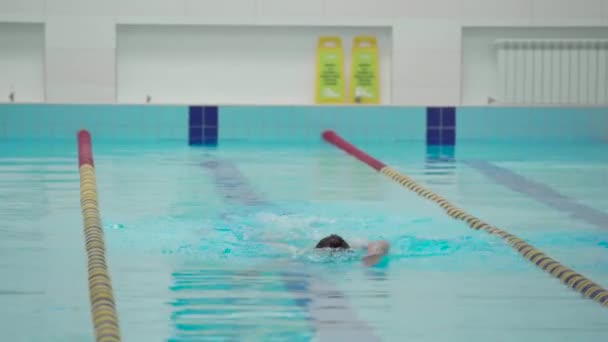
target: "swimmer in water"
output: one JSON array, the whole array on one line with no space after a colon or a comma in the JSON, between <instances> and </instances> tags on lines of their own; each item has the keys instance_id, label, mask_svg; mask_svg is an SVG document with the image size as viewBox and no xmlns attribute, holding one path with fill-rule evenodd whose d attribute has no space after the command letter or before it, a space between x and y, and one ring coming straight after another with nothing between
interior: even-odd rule
<instances>
[{"instance_id":1,"label":"swimmer in water","mask_svg":"<svg viewBox=\"0 0 608 342\"><path fill-rule=\"evenodd\" d=\"M379 263L388 252L390 248L389 242L382 240L367 242L359 240L353 240L349 245L340 235L332 234L325 237L316 244L315 249L320 249L332 252L351 252L359 250L366 250L366 254L362 258L362 263L366 266L370 267ZM272 241L273 239L266 236L265 239L265 243L275 246L292 253L297 253L298 248L284 242Z\"/></svg>"},{"instance_id":2,"label":"swimmer in water","mask_svg":"<svg viewBox=\"0 0 608 342\"><path fill-rule=\"evenodd\" d=\"M355 244L351 247L343 238L336 234L332 234L320 240L317 244L315 248L319 249L338 250L342 250L344 251L356 249L367 249L367 254L362 259L363 264L369 267L373 266L379 263L383 257L388 253L390 246L388 242L382 240L365 243Z\"/></svg>"}]
</instances>

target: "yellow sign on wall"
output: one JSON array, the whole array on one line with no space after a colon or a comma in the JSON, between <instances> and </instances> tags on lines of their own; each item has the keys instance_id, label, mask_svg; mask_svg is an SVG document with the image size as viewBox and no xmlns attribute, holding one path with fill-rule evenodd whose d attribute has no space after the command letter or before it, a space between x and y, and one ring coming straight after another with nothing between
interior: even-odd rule
<instances>
[{"instance_id":1,"label":"yellow sign on wall","mask_svg":"<svg viewBox=\"0 0 608 342\"><path fill-rule=\"evenodd\" d=\"M350 97L353 102L359 103L376 104L380 103L379 64L379 55L376 38L367 36L358 36L354 38L352 51L350 87Z\"/></svg>"},{"instance_id":2,"label":"yellow sign on wall","mask_svg":"<svg viewBox=\"0 0 608 342\"><path fill-rule=\"evenodd\" d=\"M345 102L344 69L343 65L344 61L344 55L340 37L332 37L328 36L319 38L317 53L316 84L316 103L320 104L339 103Z\"/></svg>"}]
</instances>

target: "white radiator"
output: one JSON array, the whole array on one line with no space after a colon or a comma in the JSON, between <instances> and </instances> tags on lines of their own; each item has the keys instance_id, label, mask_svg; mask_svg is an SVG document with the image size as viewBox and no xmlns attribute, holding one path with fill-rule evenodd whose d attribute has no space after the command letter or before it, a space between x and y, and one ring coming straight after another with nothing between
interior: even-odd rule
<instances>
[{"instance_id":1,"label":"white radiator","mask_svg":"<svg viewBox=\"0 0 608 342\"><path fill-rule=\"evenodd\" d=\"M501 39L494 42L497 48L498 86L500 96L498 102L509 104L594 105L608 104L608 40L588 39Z\"/></svg>"}]
</instances>

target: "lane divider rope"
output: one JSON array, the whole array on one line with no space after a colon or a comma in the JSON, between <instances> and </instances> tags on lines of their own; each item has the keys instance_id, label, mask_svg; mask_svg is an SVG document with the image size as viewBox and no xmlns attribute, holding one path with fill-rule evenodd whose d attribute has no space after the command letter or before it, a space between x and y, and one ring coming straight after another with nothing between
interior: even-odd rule
<instances>
[{"instance_id":1,"label":"lane divider rope","mask_svg":"<svg viewBox=\"0 0 608 342\"><path fill-rule=\"evenodd\" d=\"M106 261L104 237L98 206L95 171L90 132L81 129L78 133L78 146L80 181L80 200L84 226L85 244L88 262L88 282L92 321L95 331L96 342L121 342L119 323L111 282Z\"/></svg>"},{"instance_id":2,"label":"lane divider rope","mask_svg":"<svg viewBox=\"0 0 608 342\"><path fill-rule=\"evenodd\" d=\"M400 185L437 204L451 217L457 220L463 221L474 230L481 230L501 238L517 252L525 258L563 283L586 297L604 306L608 306L608 291L598 284L586 277L565 266L515 235L511 234L476 217L455 206L446 199L419 184L411 178L390 167L359 149L329 129L323 132L322 136L324 140L332 144L399 183Z\"/></svg>"}]
</instances>

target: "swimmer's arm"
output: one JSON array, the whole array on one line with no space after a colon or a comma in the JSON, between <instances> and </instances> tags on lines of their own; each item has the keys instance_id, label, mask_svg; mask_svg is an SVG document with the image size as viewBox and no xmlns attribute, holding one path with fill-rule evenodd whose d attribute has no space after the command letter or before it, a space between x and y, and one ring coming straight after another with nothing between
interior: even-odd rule
<instances>
[{"instance_id":1,"label":"swimmer's arm","mask_svg":"<svg viewBox=\"0 0 608 342\"><path fill-rule=\"evenodd\" d=\"M379 241L373 241L368 244L367 249L367 253L362 259L363 264L369 267L373 266L380 262L383 256L387 254L390 248L390 244L386 241L381 240Z\"/></svg>"}]
</instances>

